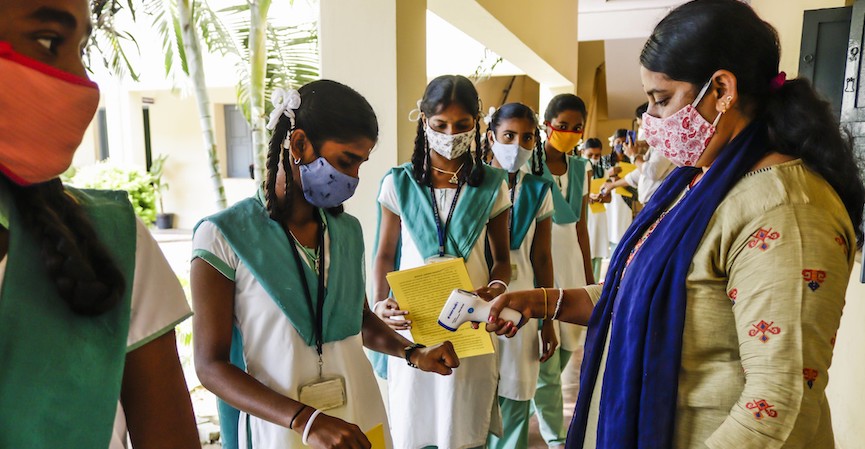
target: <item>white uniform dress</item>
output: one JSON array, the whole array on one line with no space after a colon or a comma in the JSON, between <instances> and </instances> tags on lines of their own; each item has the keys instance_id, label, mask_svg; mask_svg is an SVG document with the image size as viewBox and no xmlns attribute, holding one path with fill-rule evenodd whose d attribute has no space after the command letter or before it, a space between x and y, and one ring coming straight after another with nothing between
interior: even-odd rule
<instances>
[{"instance_id":1,"label":"white uniform dress","mask_svg":"<svg viewBox=\"0 0 865 449\"><path fill-rule=\"evenodd\" d=\"M496 397L496 388L498 380L498 368L495 354L462 359L460 366L449 376L428 373L409 367L403 358L390 357L388 362L388 394L390 419L395 449L416 449L434 445L442 449L460 449L483 446L490 432L501 433L501 418ZM485 256L484 231L475 243L466 261L467 272L475 288L485 287L490 280ZM425 262L406 227L401 225L400 270L423 266ZM378 202L396 215L401 216L392 175L388 174L382 181ZM433 189L443 223L449 218L451 202L455 194L456 189ZM492 219L511 207L507 183L503 180L489 218ZM410 331L400 331L402 335L411 340Z\"/></svg>"},{"instance_id":2,"label":"white uniform dress","mask_svg":"<svg viewBox=\"0 0 865 449\"><path fill-rule=\"evenodd\" d=\"M591 258L607 258L610 256L609 247L610 242L608 224L608 212L611 207L611 202L604 205L606 210L596 213L592 213L590 209L588 212L587 223L588 233L590 237L590 244ZM591 171L591 162L588 166Z\"/></svg>"},{"instance_id":3,"label":"white uniform dress","mask_svg":"<svg viewBox=\"0 0 865 449\"><path fill-rule=\"evenodd\" d=\"M318 355L315 348L308 346L280 308L236 254L214 223L206 221L200 224L193 238L193 251L206 251L226 264L234 273L221 273L235 282L234 325L239 329L243 339L243 355L249 374L269 388L291 399L298 399L298 387L318 378ZM342 340L325 343L323 347L323 375L340 375L345 379L347 404L324 413L358 425L365 432L380 424L385 424L385 435L389 435L385 410L371 366L364 352L361 333ZM248 416L253 449L299 449L307 447L302 444L300 435L287 428L241 412L238 429L238 438L241 448L245 447L247 433L245 423ZM330 247L329 234L325 233L325 254L329 255ZM330 263L330 258L325 256L325 273Z\"/></svg>"},{"instance_id":4,"label":"white uniform dress","mask_svg":"<svg viewBox=\"0 0 865 449\"><path fill-rule=\"evenodd\" d=\"M533 398L536 390L540 363L539 359L541 350L538 329L538 320L529 320L513 339L499 336L499 396L516 401L527 401ZM520 248L510 251L512 274L509 290L514 291L534 289L534 273L531 258L531 253L538 222L548 218L553 214L552 194L548 191L545 196L535 218L531 223ZM514 194L515 202L519 198L523 185L519 180L524 174L517 172L518 180Z\"/></svg>"},{"instance_id":5,"label":"white uniform dress","mask_svg":"<svg viewBox=\"0 0 865 449\"><path fill-rule=\"evenodd\" d=\"M157 243L143 223L136 219L136 244L134 278L132 288L129 331L127 337L127 353L139 348L173 330L180 323L190 317L192 313L180 283L166 260ZM109 449L124 449L128 442L125 416L119 401ZM0 263L0 284L6 268L6 257Z\"/></svg>"},{"instance_id":6,"label":"white uniform dress","mask_svg":"<svg viewBox=\"0 0 865 449\"><path fill-rule=\"evenodd\" d=\"M586 285L585 269L583 256L576 228L576 223L559 224L553 223L552 228L552 256L554 269L555 287L564 289L582 287ZM559 333L559 344L562 349L571 352L581 348L585 338L585 327L573 324L557 321ZM569 178L566 171L562 176L553 175L554 183L567 198ZM582 196L588 195L589 190L588 183L584 181ZM594 246L595 236L590 233L590 245ZM591 163L586 163L587 173L591 173ZM593 253L592 257L597 257Z\"/></svg>"},{"instance_id":7,"label":"white uniform dress","mask_svg":"<svg viewBox=\"0 0 865 449\"><path fill-rule=\"evenodd\" d=\"M609 243L616 245L619 243L633 220L633 214L631 209L620 194L614 190L611 195L611 202L606 205L608 218L608 235Z\"/></svg>"}]
</instances>

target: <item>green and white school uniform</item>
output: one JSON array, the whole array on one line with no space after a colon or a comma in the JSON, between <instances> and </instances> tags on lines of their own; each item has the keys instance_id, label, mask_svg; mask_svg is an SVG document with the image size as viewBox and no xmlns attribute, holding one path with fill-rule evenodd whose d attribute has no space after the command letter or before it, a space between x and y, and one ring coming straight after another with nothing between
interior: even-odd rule
<instances>
[{"instance_id":1,"label":"green and white school uniform","mask_svg":"<svg viewBox=\"0 0 865 449\"><path fill-rule=\"evenodd\" d=\"M539 335L539 320L530 320L514 338L498 337L499 371L499 403L502 411L503 425L502 438L490 437L490 448L525 449L528 445L528 429L530 413L530 401L534 398L538 381L541 347ZM510 258L512 274L509 290L515 291L535 288L536 284L531 257L537 224L553 215L552 182L534 175L517 172L514 187L511 192L514 199L510 227Z\"/></svg>"},{"instance_id":2,"label":"green and white school uniform","mask_svg":"<svg viewBox=\"0 0 865 449\"><path fill-rule=\"evenodd\" d=\"M395 449L415 449L431 446L450 449L460 449L484 446L489 432L501 434L501 418L496 397L498 370L496 356L492 354L464 359L451 376L442 376L410 368L402 358L388 358L388 391L390 419ZM447 223L446 254L464 258L474 288L486 286L489 281L489 270L484 256L486 231L489 220L508 210L511 206L504 171L485 166L484 182L478 187L463 185L451 218L450 208L457 189L432 189L442 223ZM427 258L439 256L439 246L429 187L421 186L413 179L411 164L406 164L392 169L382 180L378 202L401 218L401 236L396 268L402 270L425 265ZM411 340L410 331L401 331L402 335Z\"/></svg>"},{"instance_id":3,"label":"green and white school uniform","mask_svg":"<svg viewBox=\"0 0 865 449\"><path fill-rule=\"evenodd\" d=\"M44 268L38 242L25 228L5 186L0 186L0 214L9 220L2 225L9 230L9 252L0 262L0 352L4 363L0 373L0 421L3 425L0 440L1 448L55 449L60 447L103 448L120 448L126 440L125 423L119 401L122 377L127 354L173 329L177 324L190 316L191 312L178 281L146 227L135 218L125 192L67 190L85 209L99 237L105 244L124 276L127 288L121 302L110 311L95 317L74 314L60 297Z\"/></svg>"},{"instance_id":4,"label":"green and white school uniform","mask_svg":"<svg viewBox=\"0 0 865 449\"><path fill-rule=\"evenodd\" d=\"M319 379L319 362L312 314L291 247L295 243L289 240L280 225L269 217L260 194L245 200L226 210L204 219L196 228L193 240L193 257L202 258L235 284L234 333L232 341L232 362L269 388L289 398L298 399L299 387ZM372 369L364 353L361 332L364 295L363 239L359 222L352 215L321 213L326 227L323 249L326 292L324 297L323 316L322 375L341 376L345 381L346 404L324 413L357 425L365 432L383 422L388 436L385 410ZM220 407L221 425L229 447L253 449L299 449L304 447L298 434L290 429L233 409L221 402ZM312 254L306 254L303 274L314 302L318 291L318 276Z\"/></svg>"},{"instance_id":5,"label":"green and white school uniform","mask_svg":"<svg viewBox=\"0 0 865 449\"><path fill-rule=\"evenodd\" d=\"M583 256L575 224L581 219L583 197L588 193L587 174L590 169L588 160L573 156L566 156L567 169L565 173L559 176L551 174L549 167L545 166L544 177L552 181L554 186L553 193L554 209L551 239L555 286L564 289L582 287L586 285ZM563 404L561 374L574 351L581 349L585 338L585 327L577 325L555 321L559 337L559 348L551 358L541 364L537 388L533 403L534 408L537 413L541 433L548 445L563 444L566 436L566 427L563 421Z\"/></svg>"}]
</instances>

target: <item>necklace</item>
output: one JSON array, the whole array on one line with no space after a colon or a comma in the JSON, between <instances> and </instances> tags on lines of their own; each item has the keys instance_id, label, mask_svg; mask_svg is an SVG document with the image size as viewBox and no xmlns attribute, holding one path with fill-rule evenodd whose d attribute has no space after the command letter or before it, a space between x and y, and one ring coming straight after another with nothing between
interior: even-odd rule
<instances>
[{"instance_id":1,"label":"necklace","mask_svg":"<svg viewBox=\"0 0 865 449\"><path fill-rule=\"evenodd\" d=\"M314 251L308 248L301 243L293 233L289 229L289 233L296 244L296 247L300 248L302 252L306 255L308 259L312 260L317 273L319 270L320 252L320 248L317 247Z\"/></svg>"},{"instance_id":2,"label":"necklace","mask_svg":"<svg viewBox=\"0 0 865 449\"><path fill-rule=\"evenodd\" d=\"M442 173L452 175L448 182L455 185L459 184L459 179L457 175L460 172L464 165L464 163L459 166L459 168L453 172L438 168L434 166L431 166L433 170Z\"/></svg>"}]
</instances>

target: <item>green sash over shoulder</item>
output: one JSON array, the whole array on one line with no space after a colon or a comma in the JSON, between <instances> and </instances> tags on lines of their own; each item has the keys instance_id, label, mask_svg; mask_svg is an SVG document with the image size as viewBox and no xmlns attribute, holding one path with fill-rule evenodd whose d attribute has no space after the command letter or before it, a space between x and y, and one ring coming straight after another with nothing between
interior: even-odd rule
<instances>
[{"instance_id":1,"label":"green sash over shoulder","mask_svg":"<svg viewBox=\"0 0 865 449\"><path fill-rule=\"evenodd\" d=\"M464 186L453 214L449 222L445 250L447 254L468 259L474 245L483 232L486 226L501 185L505 181L507 172L484 165L485 174L483 183L477 187ZM406 227L421 255L424 259L438 255L438 240L435 221L433 215L429 187L419 185L412 176L412 165L408 163L391 169L397 197L401 210L401 224Z\"/></svg>"},{"instance_id":2,"label":"green sash over shoulder","mask_svg":"<svg viewBox=\"0 0 865 449\"><path fill-rule=\"evenodd\" d=\"M0 203L5 207L9 221L9 246L0 302L0 425L0 448L52 449L57 448L107 448L110 442L126 358L136 246L136 225L132 207L125 192L67 190L85 209L99 237L113 257L125 279L126 292L118 305L104 314L94 317L75 314L60 297L42 262L40 244L24 225L6 186L0 183Z\"/></svg>"},{"instance_id":3,"label":"green sash over shoulder","mask_svg":"<svg viewBox=\"0 0 865 449\"><path fill-rule=\"evenodd\" d=\"M484 182L478 187L463 187L451 221L448 226L448 238L446 242L446 253L467 259L473 246L482 233L497 197L499 187L508 174L503 170L485 166ZM392 168L382 181L388 176L392 176L401 211L401 225L405 226L424 259L438 255L438 239L432 211L432 204L428 187L421 186L413 179L411 163ZM387 379L387 355L369 350L368 356L375 372L381 379ZM377 251L381 222L381 206L378 204L378 222L375 247ZM401 242L398 241L393 270L397 270L399 266Z\"/></svg>"},{"instance_id":4,"label":"green sash over shoulder","mask_svg":"<svg viewBox=\"0 0 865 449\"><path fill-rule=\"evenodd\" d=\"M583 188L586 181L586 164L589 162L585 159L573 156L566 156L568 167L566 175L568 176L568 185L567 192L563 195L558 188L552 189L553 195L553 203L555 211L553 217L553 222L557 224L577 223L581 218L583 194ZM548 180L554 183L554 178L546 164L543 177Z\"/></svg>"},{"instance_id":5,"label":"green sash over shoulder","mask_svg":"<svg viewBox=\"0 0 865 449\"><path fill-rule=\"evenodd\" d=\"M511 241L511 250L516 250L520 248L533 221L535 221L539 210L548 191L554 186L552 181L535 175L517 172L517 176L520 176L518 183L520 187L519 194L516 198L513 211Z\"/></svg>"},{"instance_id":6,"label":"green sash over shoulder","mask_svg":"<svg viewBox=\"0 0 865 449\"><path fill-rule=\"evenodd\" d=\"M289 241L280 224L270 218L259 195L246 199L227 209L204 219L216 225L236 254L283 312L309 347L316 345L310 312L300 276L297 272ZM339 341L359 333L362 325L362 314L365 292L362 230L357 219L346 213L335 215L325 212L327 232L330 238L329 253L325 256L329 265L325 298L323 339L324 343ZM313 300L317 295L318 284L317 275L313 269L304 263L304 272ZM197 253L193 255L214 263L207 254Z\"/></svg>"}]
</instances>

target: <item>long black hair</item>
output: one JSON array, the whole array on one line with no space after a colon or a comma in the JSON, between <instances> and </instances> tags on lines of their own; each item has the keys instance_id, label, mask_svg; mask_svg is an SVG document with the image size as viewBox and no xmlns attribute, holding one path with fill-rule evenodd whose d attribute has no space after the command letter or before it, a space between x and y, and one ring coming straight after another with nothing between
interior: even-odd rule
<instances>
[{"instance_id":1,"label":"long black hair","mask_svg":"<svg viewBox=\"0 0 865 449\"><path fill-rule=\"evenodd\" d=\"M460 172L459 179L472 187L476 187L482 184L484 178L483 163L483 154L481 150L480 125L480 103L477 90L469 79L460 75L442 75L432 80L427 86L419 106L420 112L427 118L437 114L444 110L452 104L457 104L469 114L475 118L475 134L474 150L466 163L466 169ZM417 121L417 133L413 153L411 159L414 180L425 187L431 185L431 171L430 152L423 123L424 117L419 117Z\"/></svg>"},{"instance_id":2,"label":"long black hair","mask_svg":"<svg viewBox=\"0 0 865 449\"><path fill-rule=\"evenodd\" d=\"M304 131L317 155L320 155L320 147L326 141L331 140L345 143L360 138L367 138L373 141L378 139L378 124L376 116L371 106L364 97L350 87L331 80L317 80L302 86L298 91L301 98L300 106L295 112L295 126L291 129L291 121L286 115L281 116L272 134L266 163L267 173L265 184L265 193L266 207L272 219L282 221L290 207L289 189L293 182L289 162L290 157L288 137L293 130L300 129ZM278 201L276 193L276 181L280 160L285 174L284 193L284 201ZM342 205L328 210L336 215L344 210Z\"/></svg>"},{"instance_id":3,"label":"long black hair","mask_svg":"<svg viewBox=\"0 0 865 449\"><path fill-rule=\"evenodd\" d=\"M544 165L542 160L543 148L541 140L537 117L534 111L529 107L521 103L513 102L504 105L497 109L491 117L487 131L492 131L494 136L499 125L503 120L518 119L524 119L529 121L534 126L535 132L535 145L533 157L531 158L532 168L532 173L541 177L544 172ZM485 155L491 148L488 139L483 139L483 151Z\"/></svg>"},{"instance_id":4,"label":"long black hair","mask_svg":"<svg viewBox=\"0 0 865 449\"><path fill-rule=\"evenodd\" d=\"M841 131L828 102L821 98L807 80L796 78L772 89L772 82L779 73L780 48L776 29L758 17L751 7L737 0L695 0L674 9L660 22L645 45L640 58L641 65L651 71L665 74L671 79L690 83L696 86L703 85L718 69L727 69L735 75L743 107L757 119L765 121L768 129L768 146L780 153L802 159L808 167L821 175L839 195L855 228L859 247L863 242L862 220L865 201L865 188L849 135Z\"/></svg>"},{"instance_id":5,"label":"long black hair","mask_svg":"<svg viewBox=\"0 0 865 449\"><path fill-rule=\"evenodd\" d=\"M61 299L78 315L97 316L114 308L120 301L130 283L126 280L104 244L100 240L89 218L82 207L65 189L59 177L46 182L23 187L10 181L5 183L13 194L16 208L22 216L24 228L36 238L40 247L43 264Z\"/></svg>"}]
</instances>

